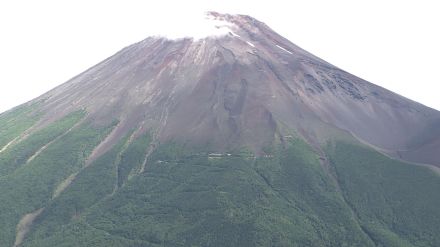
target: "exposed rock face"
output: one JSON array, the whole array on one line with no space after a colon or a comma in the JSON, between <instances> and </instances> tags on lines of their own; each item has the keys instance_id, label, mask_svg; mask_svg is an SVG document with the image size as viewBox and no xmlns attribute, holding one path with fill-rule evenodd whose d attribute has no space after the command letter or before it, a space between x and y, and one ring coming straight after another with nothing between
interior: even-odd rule
<instances>
[{"instance_id":1,"label":"exposed rock face","mask_svg":"<svg viewBox=\"0 0 440 247\"><path fill-rule=\"evenodd\" d=\"M35 100L43 100L46 115L42 124L58 118L78 109L86 109L91 119L98 124L119 120L120 124L103 147L100 153L104 152L131 129L136 129L140 132L148 130L155 132L158 141L177 140L202 145L208 144L220 149L243 146L251 147L257 153L266 145L275 141L283 142L283 136L288 135L288 130L295 130L313 142L322 141L321 129L325 124L351 133L360 139L391 154L416 162L428 162L439 166L440 156L431 150L439 150L440 131L433 132L435 137L426 132L439 127L440 113L354 76L312 55L280 36L264 24L248 16L209 13L210 17L228 24L217 28L229 29L224 35L196 39L188 38L173 40L160 37L151 37L128 47L53 90Z\"/></svg>"}]
</instances>

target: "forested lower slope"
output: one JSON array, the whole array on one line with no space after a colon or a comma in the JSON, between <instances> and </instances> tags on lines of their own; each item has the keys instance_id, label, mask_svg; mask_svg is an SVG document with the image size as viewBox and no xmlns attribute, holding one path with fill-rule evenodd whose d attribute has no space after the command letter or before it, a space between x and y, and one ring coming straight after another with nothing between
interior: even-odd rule
<instances>
[{"instance_id":1,"label":"forested lower slope","mask_svg":"<svg viewBox=\"0 0 440 247\"><path fill-rule=\"evenodd\" d=\"M437 207L440 203L440 177L428 168L395 160L353 140L329 140L321 153L311 147L300 136L294 135L283 144L274 144L265 149L267 154L256 156L245 147L219 154L208 147L193 147L173 142L159 144L151 154L147 155L152 140L149 134L134 136L131 132L111 149L89 164L85 162L96 146L106 138L117 123L106 127L93 125L84 120L85 112L75 112L26 136L21 135L27 127L0 127L3 145L18 137L0 153L0 235L0 246L87 246L415 246L440 246L440 211ZM26 115L26 109L19 109L0 116L4 124L18 120L30 123L38 121L39 114ZM140 170L147 156L145 171Z\"/></svg>"}]
</instances>

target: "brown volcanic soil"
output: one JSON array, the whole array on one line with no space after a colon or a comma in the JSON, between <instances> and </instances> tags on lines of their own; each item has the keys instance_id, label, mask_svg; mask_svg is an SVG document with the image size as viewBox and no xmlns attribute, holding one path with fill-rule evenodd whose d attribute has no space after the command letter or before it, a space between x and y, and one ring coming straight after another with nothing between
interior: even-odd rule
<instances>
[{"instance_id":1,"label":"brown volcanic soil","mask_svg":"<svg viewBox=\"0 0 440 247\"><path fill-rule=\"evenodd\" d=\"M292 129L303 135L311 142L320 142L321 126L330 126L347 131L368 143L412 161L440 165L440 130L432 136L426 133L426 129L432 129L432 123L440 123L440 113L354 76L308 53L277 34L264 24L248 16L236 16L210 13L217 18L233 23L230 35L195 40L189 39L170 40L159 37L151 37L125 48L116 54L35 100L44 100L43 109L46 114L42 125L78 109L87 109L88 118L98 124L108 124L116 119L120 120L118 127L96 151L97 155L104 152L132 129L154 132L156 141L176 140L199 145L209 145L215 149L222 150L243 146L251 147L257 153L266 145L275 141L282 142Z\"/></svg>"}]
</instances>

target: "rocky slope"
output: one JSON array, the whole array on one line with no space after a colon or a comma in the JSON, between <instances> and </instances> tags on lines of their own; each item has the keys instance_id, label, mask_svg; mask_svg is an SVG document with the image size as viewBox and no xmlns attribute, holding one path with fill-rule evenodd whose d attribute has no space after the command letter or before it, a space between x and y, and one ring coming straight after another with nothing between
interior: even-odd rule
<instances>
[{"instance_id":1,"label":"rocky slope","mask_svg":"<svg viewBox=\"0 0 440 247\"><path fill-rule=\"evenodd\" d=\"M426 129L439 126L440 113L356 77L308 53L277 34L264 24L248 16L238 16L210 13L211 17L222 22L217 28L227 29L226 34L196 40L189 38L174 40L158 37L149 38L130 46L34 101L44 101L43 106L44 117L42 123L56 119L78 109L86 109L90 118L99 123L120 120L117 131L102 150L107 150L131 128L154 131L160 141L175 139L204 145L208 143L220 149L231 147L250 146L257 152L265 145L275 140L283 142L284 129L292 129L314 138L321 127L309 123L324 123L349 132L367 143L390 152L404 151L409 154L400 156L418 162L438 163L438 155L431 159L425 159L422 150L430 149L440 137L439 131L434 138L424 133ZM418 139L424 135L429 139Z\"/></svg>"}]
</instances>

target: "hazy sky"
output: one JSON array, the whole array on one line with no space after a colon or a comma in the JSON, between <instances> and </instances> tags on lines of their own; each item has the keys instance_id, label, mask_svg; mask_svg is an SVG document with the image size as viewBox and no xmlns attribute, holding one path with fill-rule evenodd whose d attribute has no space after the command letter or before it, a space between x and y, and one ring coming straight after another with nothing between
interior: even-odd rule
<instances>
[{"instance_id":1,"label":"hazy sky","mask_svg":"<svg viewBox=\"0 0 440 247\"><path fill-rule=\"evenodd\" d=\"M207 10L213 10L221 12L248 14L266 23L276 31L304 49L345 70L362 78L429 106L440 109L440 86L438 77L440 52L440 8L435 0L402 1L383 0L353 1L331 0L316 1L312 0L294 1L242 1L238 0L206 1L131 1L127 0L115 1L66 1L56 0L23 1L0 1L0 112L36 97L76 75L130 44L155 34L169 34L187 32L194 32L193 17Z\"/></svg>"}]
</instances>

